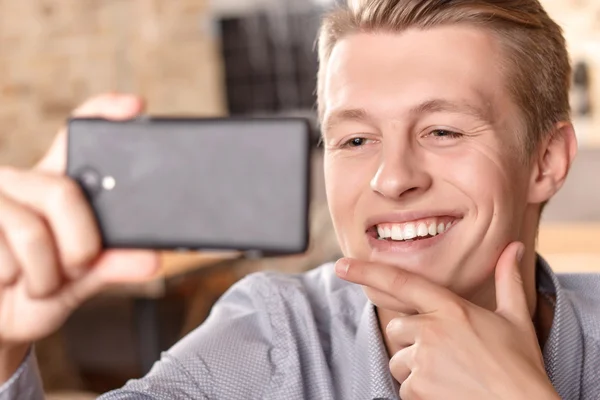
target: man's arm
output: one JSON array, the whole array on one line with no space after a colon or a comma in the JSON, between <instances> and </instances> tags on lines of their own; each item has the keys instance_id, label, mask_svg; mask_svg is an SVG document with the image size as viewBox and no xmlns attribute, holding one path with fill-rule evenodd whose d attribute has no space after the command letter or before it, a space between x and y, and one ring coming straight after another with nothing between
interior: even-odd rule
<instances>
[{"instance_id":1,"label":"man's arm","mask_svg":"<svg viewBox=\"0 0 600 400\"><path fill-rule=\"evenodd\" d=\"M237 398L261 398L266 386L270 382L272 371L271 359L272 341L271 323L261 293L269 282L256 276L249 276L234 285L214 306L207 321L162 355L161 359L145 377L128 382L124 387L104 395L100 400L127 400ZM16 370L0 389L0 400L43 400L43 389L33 350L24 349L20 347L7 352L7 357L3 359L5 371Z\"/></svg>"},{"instance_id":2,"label":"man's arm","mask_svg":"<svg viewBox=\"0 0 600 400\"><path fill-rule=\"evenodd\" d=\"M273 342L272 323L263 294L270 282L259 274L246 277L231 287L212 308L210 315L203 324L163 354L161 358L144 378L128 382L124 387L104 395L100 400L201 399L262 399L272 377L273 359Z\"/></svg>"}]
</instances>

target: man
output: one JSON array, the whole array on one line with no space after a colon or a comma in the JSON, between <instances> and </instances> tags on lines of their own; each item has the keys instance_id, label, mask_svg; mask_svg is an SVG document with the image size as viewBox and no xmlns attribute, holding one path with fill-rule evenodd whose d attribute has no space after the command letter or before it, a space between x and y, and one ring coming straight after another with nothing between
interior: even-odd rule
<instances>
[{"instance_id":1,"label":"man","mask_svg":"<svg viewBox=\"0 0 600 400\"><path fill-rule=\"evenodd\" d=\"M155 399L180 398L263 399L433 399L596 399L600 397L599 277L556 276L535 251L535 238L543 205L561 188L577 150L569 113L568 98L570 67L562 33L536 0L366 0L338 8L325 18L320 38L319 109L322 120L327 194L338 240L346 258L303 275L256 274L238 283L221 299L203 325L168 351L147 376L107 395L104 399ZM0 293L0 379L6 383L0 390L0 399L41 398L31 343L57 329L72 310L109 282L132 282L154 273L157 256L150 252L100 252L94 221L77 187L64 178L64 132L42 162L32 171L3 170L0 175L0 223L3 229L0 270L4 286ZM142 109L137 99L113 95L88 102L75 113L129 119Z\"/></svg>"}]
</instances>

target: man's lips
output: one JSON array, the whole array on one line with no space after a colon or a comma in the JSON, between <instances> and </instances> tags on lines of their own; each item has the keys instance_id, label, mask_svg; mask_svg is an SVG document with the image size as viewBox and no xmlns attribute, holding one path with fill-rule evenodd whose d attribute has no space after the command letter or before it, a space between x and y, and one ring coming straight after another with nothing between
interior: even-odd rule
<instances>
[{"instance_id":1,"label":"man's lips","mask_svg":"<svg viewBox=\"0 0 600 400\"><path fill-rule=\"evenodd\" d=\"M371 247L378 251L387 252L395 252L410 251L430 246L436 243L461 220L464 214L454 211L441 211L414 212L405 212L379 215L368 219L367 233Z\"/></svg>"},{"instance_id":2,"label":"man's lips","mask_svg":"<svg viewBox=\"0 0 600 400\"><path fill-rule=\"evenodd\" d=\"M430 212L406 212L381 215L370 218L367 222L367 232L376 233L379 238L398 240L411 240L443 233L451 227L458 220L462 218L462 214L455 212Z\"/></svg>"},{"instance_id":3,"label":"man's lips","mask_svg":"<svg viewBox=\"0 0 600 400\"><path fill-rule=\"evenodd\" d=\"M375 215L374 215L367 219L365 224L367 229L380 224L391 223L399 223L399 224L419 221L434 218L442 218L461 219L465 214L457 210L430 210L426 211L409 211L393 212Z\"/></svg>"}]
</instances>

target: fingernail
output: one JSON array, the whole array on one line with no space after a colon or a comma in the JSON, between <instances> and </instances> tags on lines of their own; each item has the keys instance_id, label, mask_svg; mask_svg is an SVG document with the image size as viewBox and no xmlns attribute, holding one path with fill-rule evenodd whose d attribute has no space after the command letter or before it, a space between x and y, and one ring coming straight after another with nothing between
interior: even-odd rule
<instances>
[{"instance_id":1,"label":"fingernail","mask_svg":"<svg viewBox=\"0 0 600 400\"><path fill-rule=\"evenodd\" d=\"M122 107L132 108L138 105L138 100L135 96L129 95L125 95L121 97L120 96L119 102Z\"/></svg>"},{"instance_id":2,"label":"fingernail","mask_svg":"<svg viewBox=\"0 0 600 400\"><path fill-rule=\"evenodd\" d=\"M524 245L521 244L518 250L517 249L516 257L517 263L519 263L521 262L524 255L525 249Z\"/></svg>"},{"instance_id":3,"label":"fingernail","mask_svg":"<svg viewBox=\"0 0 600 400\"><path fill-rule=\"evenodd\" d=\"M345 259L341 259L336 262L335 266L335 270L338 276L343 277L347 275L349 268L349 262Z\"/></svg>"}]
</instances>

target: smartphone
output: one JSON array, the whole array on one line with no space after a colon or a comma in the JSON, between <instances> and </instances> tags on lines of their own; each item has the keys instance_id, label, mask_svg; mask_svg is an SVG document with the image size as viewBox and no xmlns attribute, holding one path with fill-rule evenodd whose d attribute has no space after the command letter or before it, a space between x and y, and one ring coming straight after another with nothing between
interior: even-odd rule
<instances>
[{"instance_id":1,"label":"smartphone","mask_svg":"<svg viewBox=\"0 0 600 400\"><path fill-rule=\"evenodd\" d=\"M92 118L73 118L68 123L67 174L79 184L88 198L96 217L105 247L169 250L234 250L276 254L295 254L304 252L308 246L309 226L311 128L308 120L301 118L147 118L119 122Z\"/></svg>"}]
</instances>

